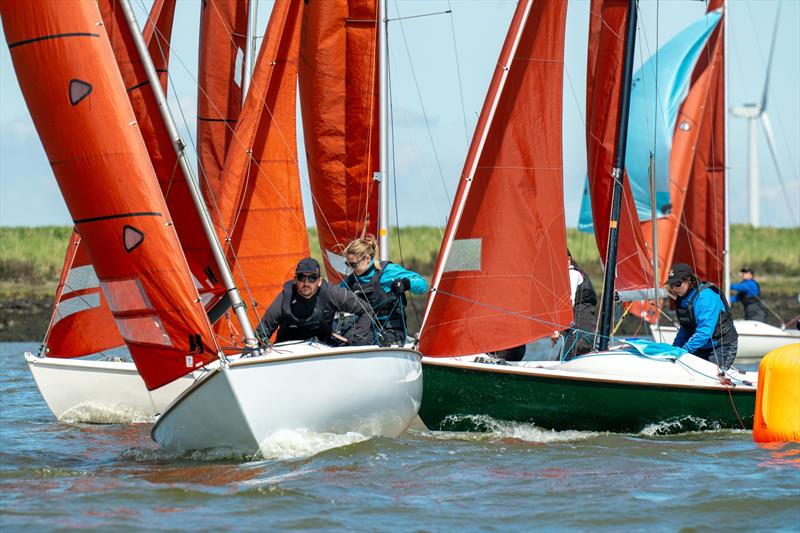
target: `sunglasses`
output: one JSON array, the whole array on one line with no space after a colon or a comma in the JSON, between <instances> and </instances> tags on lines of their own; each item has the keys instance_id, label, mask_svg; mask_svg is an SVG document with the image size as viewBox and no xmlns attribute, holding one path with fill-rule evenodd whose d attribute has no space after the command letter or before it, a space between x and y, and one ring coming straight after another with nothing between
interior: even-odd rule
<instances>
[{"instance_id":1,"label":"sunglasses","mask_svg":"<svg viewBox=\"0 0 800 533\"><path fill-rule=\"evenodd\" d=\"M676 288L680 287L684 282L684 280L683 280L676 282L668 284L672 287L675 288Z\"/></svg>"},{"instance_id":2,"label":"sunglasses","mask_svg":"<svg viewBox=\"0 0 800 533\"><path fill-rule=\"evenodd\" d=\"M365 259L366 259L370 256L365 256L354 262L352 262L346 261L345 263L349 268L354 269Z\"/></svg>"},{"instance_id":3,"label":"sunglasses","mask_svg":"<svg viewBox=\"0 0 800 533\"><path fill-rule=\"evenodd\" d=\"M314 283L319 280L320 276L317 274L297 274L295 277L296 280L300 282L305 282Z\"/></svg>"}]
</instances>

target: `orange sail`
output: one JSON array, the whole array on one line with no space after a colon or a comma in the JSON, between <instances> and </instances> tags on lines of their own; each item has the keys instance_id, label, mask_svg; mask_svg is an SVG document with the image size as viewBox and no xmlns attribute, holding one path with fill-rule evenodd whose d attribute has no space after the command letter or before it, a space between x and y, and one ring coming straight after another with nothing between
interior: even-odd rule
<instances>
[{"instance_id":1,"label":"orange sail","mask_svg":"<svg viewBox=\"0 0 800 533\"><path fill-rule=\"evenodd\" d=\"M693 76L693 90L684 105L684 110L692 110L697 117L698 130L696 143L692 152L684 153L690 175L683 212L683 219L678 230L673 258L673 262L685 262L693 266L694 270L700 278L722 287L724 280L725 218L725 154L724 135L725 127L724 78L724 35L726 18L724 13L718 27L712 35L696 66ZM720 8L723 0L709 1L708 11ZM673 158L679 157L673 152Z\"/></svg>"},{"instance_id":2,"label":"orange sail","mask_svg":"<svg viewBox=\"0 0 800 533\"><path fill-rule=\"evenodd\" d=\"M203 296L205 303L211 306L225 292L219 283L220 277L207 242L184 175L179 166L172 142L162 118L153 92L135 47L133 39L117 0L99 0L98 4L125 87L152 164L191 270L195 284ZM160 46L156 51L152 40L149 49L156 54L154 61L163 72L168 62L168 47ZM158 19L162 28L167 24L162 19Z\"/></svg>"},{"instance_id":3,"label":"orange sail","mask_svg":"<svg viewBox=\"0 0 800 533\"><path fill-rule=\"evenodd\" d=\"M55 297L55 304L45 340L45 352L47 356L59 358L74 358L96 353L124 345L124 341L117 330L113 317L100 287L99 281L84 247L80 247L80 236L75 230L71 237Z\"/></svg>"},{"instance_id":4,"label":"orange sail","mask_svg":"<svg viewBox=\"0 0 800 533\"><path fill-rule=\"evenodd\" d=\"M377 234L378 187L373 178L379 164L378 136L377 7L376 0L330 0L325 2L310 1L305 9L300 50L299 83L306 151L316 222L327 273L330 279L339 280L345 272L342 251L349 241L366 233Z\"/></svg>"},{"instance_id":5,"label":"orange sail","mask_svg":"<svg viewBox=\"0 0 800 533\"><path fill-rule=\"evenodd\" d=\"M152 166L95 0L54 2L1 2L0 7L4 30L20 87L71 215L85 246L118 328L149 390L157 388L216 358L217 347Z\"/></svg>"},{"instance_id":6,"label":"orange sail","mask_svg":"<svg viewBox=\"0 0 800 533\"><path fill-rule=\"evenodd\" d=\"M202 183L212 191L218 190L222 185L220 180L225 160L242 107L242 87L249 2L244 0L203 0L200 21L197 110L197 141L199 176ZM213 202L209 209L214 216Z\"/></svg>"},{"instance_id":7,"label":"orange sail","mask_svg":"<svg viewBox=\"0 0 800 533\"><path fill-rule=\"evenodd\" d=\"M278 0L275 4L241 115L226 160L220 182L221 188L214 192L218 209L229 238L228 260L232 265L238 287L247 287L249 295L259 306L250 306L252 320L256 322L287 279L292 277L297 260L310 255L301 197L296 138L296 101L297 67L300 31L304 3L291 0Z\"/></svg>"},{"instance_id":8,"label":"orange sail","mask_svg":"<svg viewBox=\"0 0 800 533\"><path fill-rule=\"evenodd\" d=\"M573 319L568 277L562 182L562 81L566 3L559 0L519 1L504 44L466 161L440 253L420 338L420 352L434 356L462 355L511 348L565 329Z\"/></svg>"},{"instance_id":9,"label":"orange sail","mask_svg":"<svg viewBox=\"0 0 800 533\"><path fill-rule=\"evenodd\" d=\"M623 67L624 39L628 0L592 0L590 11L590 25L587 73L587 165L595 236L600 254L604 261L607 253L610 224L611 202L614 179L611 175L617 136L618 107L620 96L621 71ZM644 289L653 286L653 273L627 177L622 177L624 186L619 221L619 239L615 286L616 290Z\"/></svg>"},{"instance_id":10,"label":"orange sail","mask_svg":"<svg viewBox=\"0 0 800 533\"><path fill-rule=\"evenodd\" d=\"M169 53L174 19L176 0L155 0L151 8L148 18L142 31L145 42L148 46L148 50L160 79L163 91L167 94Z\"/></svg>"}]
</instances>

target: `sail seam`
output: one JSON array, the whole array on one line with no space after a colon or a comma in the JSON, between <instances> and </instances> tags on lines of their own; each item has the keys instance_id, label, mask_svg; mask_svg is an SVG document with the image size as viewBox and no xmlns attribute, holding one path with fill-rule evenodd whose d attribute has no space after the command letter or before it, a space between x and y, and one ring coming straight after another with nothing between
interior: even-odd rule
<instances>
[{"instance_id":1,"label":"sail seam","mask_svg":"<svg viewBox=\"0 0 800 533\"><path fill-rule=\"evenodd\" d=\"M9 49L19 46L29 44L40 41L60 38L71 37L94 37L99 38L99 34L94 33L78 32L73 33L69 33L55 34L33 38L9 44Z\"/></svg>"},{"instance_id":2,"label":"sail seam","mask_svg":"<svg viewBox=\"0 0 800 533\"><path fill-rule=\"evenodd\" d=\"M111 215L74 220L74 224L77 224L93 222L118 218L134 217L141 216L159 216L163 215L159 212L132 212L130 213L123 213Z\"/></svg>"}]
</instances>

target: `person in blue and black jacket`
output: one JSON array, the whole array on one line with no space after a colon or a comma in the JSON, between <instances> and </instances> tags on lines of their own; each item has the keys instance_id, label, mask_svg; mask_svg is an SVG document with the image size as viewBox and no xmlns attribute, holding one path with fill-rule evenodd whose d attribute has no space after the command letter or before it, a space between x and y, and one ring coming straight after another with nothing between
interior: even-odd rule
<instances>
[{"instance_id":1,"label":"person in blue and black jacket","mask_svg":"<svg viewBox=\"0 0 800 533\"><path fill-rule=\"evenodd\" d=\"M407 331L405 310L407 303L405 292L409 290L415 294L425 294L428 289L428 283L418 273L407 270L399 265L386 261L379 261L378 244L373 236L367 234L366 238L353 240L345 249L346 266L352 273L340 283L340 287L347 287L371 306L376 321L373 325L376 343L384 346L405 344Z\"/></svg>"},{"instance_id":2,"label":"person in blue and black jacket","mask_svg":"<svg viewBox=\"0 0 800 533\"><path fill-rule=\"evenodd\" d=\"M767 322L767 311L760 297L760 285L755 281L753 270L747 267L740 269L739 276L742 281L731 285L731 290L738 292L731 296L731 303L741 302L744 309L744 318L747 320L753 320L763 322Z\"/></svg>"},{"instance_id":3,"label":"person in blue and black jacket","mask_svg":"<svg viewBox=\"0 0 800 533\"><path fill-rule=\"evenodd\" d=\"M688 264L678 263L670 270L667 282L667 290L676 300L676 312L680 327L672 345L684 348L688 352L718 365L722 370L726 370L733 364L738 347L738 335L734 326L729 306L724 295L719 288L708 282L701 282Z\"/></svg>"}]
</instances>

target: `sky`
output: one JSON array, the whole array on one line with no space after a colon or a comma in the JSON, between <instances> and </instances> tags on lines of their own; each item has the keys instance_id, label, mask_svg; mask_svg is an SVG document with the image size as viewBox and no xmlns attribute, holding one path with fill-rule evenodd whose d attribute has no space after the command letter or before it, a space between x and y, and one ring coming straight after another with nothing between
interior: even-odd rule
<instances>
[{"instance_id":1,"label":"sky","mask_svg":"<svg viewBox=\"0 0 800 533\"><path fill-rule=\"evenodd\" d=\"M469 144L516 1L509 0L390 0L389 57L394 117L392 129L395 173L392 200L392 224L444 226ZM5 39L0 36L0 226L70 225L71 221L19 89ZM761 226L800 226L800 31L800 0L785 0L782 5L767 107L778 146L782 183L778 178L762 130L758 132ZM574 0L568 5L563 110L565 207L568 227L576 226L585 172L585 74L589 0ZM759 101L763 90L767 57L779 2L771 0L729 0L728 107ZM171 107L191 147L195 129L197 40L200 0L179 0L173 37L170 97ZM641 0L635 69L674 34L703 15L706 3L695 0ZM728 115L729 135L728 167L731 185L731 223L747 223L747 122ZM265 31L271 1L259 0L259 33ZM307 224L314 225L308 186L303 179ZM142 21L151 1L131 0ZM301 174L308 175L301 163Z\"/></svg>"}]
</instances>

